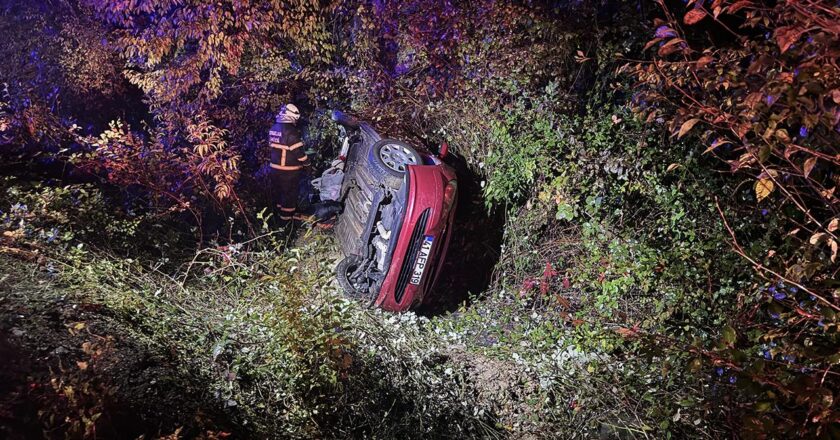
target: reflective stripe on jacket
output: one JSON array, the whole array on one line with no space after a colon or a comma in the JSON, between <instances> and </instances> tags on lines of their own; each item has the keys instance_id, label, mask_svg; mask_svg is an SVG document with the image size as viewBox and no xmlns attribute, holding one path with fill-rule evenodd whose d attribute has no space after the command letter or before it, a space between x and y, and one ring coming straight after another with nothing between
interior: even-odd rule
<instances>
[{"instance_id":1,"label":"reflective stripe on jacket","mask_svg":"<svg viewBox=\"0 0 840 440\"><path fill-rule=\"evenodd\" d=\"M270 158L270 165L273 169L290 171L300 169L308 163L308 158L304 151L299 130L295 125L286 123L277 123L272 126L269 136Z\"/></svg>"}]
</instances>

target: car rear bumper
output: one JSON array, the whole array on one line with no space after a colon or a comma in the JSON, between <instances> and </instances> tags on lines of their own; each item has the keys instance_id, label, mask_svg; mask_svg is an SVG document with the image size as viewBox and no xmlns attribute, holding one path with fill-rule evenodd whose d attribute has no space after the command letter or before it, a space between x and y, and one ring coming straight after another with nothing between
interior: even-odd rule
<instances>
[{"instance_id":1,"label":"car rear bumper","mask_svg":"<svg viewBox=\"0 0 840 440\"><path fill-rule=\"evenodd\" d=\"M405 311L421 303L434 284L447 250L456 200L455 194L447 198L444 194L448 185L455 180L455 173L447 166L442 164L434 166L410 166L408 172L408 196L404 218L389 266L376 301L376 305L390 311Z\"/></svg>"}]
</instances>

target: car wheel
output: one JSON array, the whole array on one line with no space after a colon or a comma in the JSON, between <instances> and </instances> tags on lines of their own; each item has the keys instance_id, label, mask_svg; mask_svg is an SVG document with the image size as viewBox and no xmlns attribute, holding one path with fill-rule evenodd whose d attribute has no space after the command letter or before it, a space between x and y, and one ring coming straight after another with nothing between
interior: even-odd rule
<instances>
[{"instance_id":1,"label":"car wheel","mask_svg":"<svg viewBox=\"0 0 840 440\"><path fill-rule=\"evenodd\" d=\"M366 286L354 281L351 276L359 267L362 264L363 260L360 256L354 255L350 255L342 260L336 267L336 273L338 282L340 286L345 292L347 294L354 297L362 297L366 292Z\"/></svg>"},{"instance_id":2,"label":"car wheel","mask_svg":"<svg viewBox=\"0 0 840 440\"><path fill-rule=\"evenodd\" d=\"M371 149L369 161L371 165L386 174L402 179L409 165L417 165L422 164L422 160L419 154L411 147L405 143L397 140L385 138L375 143Z\"/></svg>"}]
</instances>

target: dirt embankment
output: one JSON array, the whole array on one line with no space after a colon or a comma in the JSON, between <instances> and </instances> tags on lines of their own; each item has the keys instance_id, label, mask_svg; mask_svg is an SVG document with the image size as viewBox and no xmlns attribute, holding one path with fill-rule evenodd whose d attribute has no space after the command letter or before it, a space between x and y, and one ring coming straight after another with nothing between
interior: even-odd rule
<instances>
[{"instance_id":1,"label":"dirt embankment","mask_svg":"<svg viewBox=\"0 0 840 440\"><path fill-rule=\"evenodd\" d=\"M14 439L45 438L156 438L161 436L196 438L225 438L235 429L210 396L194 379L183 373L166 348L151 346L142 336L110 315L109 310L58 284L44 267L28 263L0 254L0 394L0 438Z\"/></svg>"}]
</instances>

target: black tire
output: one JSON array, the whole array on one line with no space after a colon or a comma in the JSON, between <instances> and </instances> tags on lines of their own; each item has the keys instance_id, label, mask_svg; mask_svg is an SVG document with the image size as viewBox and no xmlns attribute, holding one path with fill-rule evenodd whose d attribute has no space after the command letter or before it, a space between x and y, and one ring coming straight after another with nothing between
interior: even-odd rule
<instances>
[{"instance_id":1,"label":"black tire","mask_svg":"<svg viewBox=\"0 0 840 440\"><path fill-rule=\"evenodd\" d=\"M377 142L372 146L368 159L369 165L373 168L377 170L377 174L389 175L401 180L405 174L407 165L418 165L422 164L422 159L418 153L411 147L407 144L398 140L385 138Z\"/></svg>"},{"instance_id":2,"label":"black tire","mask_svg":"<svg viewBox=\"0 0 840 440\"><path fill-rule=\"evenodd\" d=\"M363 261L362 257L355 255L350 255L342 260L336 267L336 272L338 283L347 295L354 297L361 297L367 293L367 292L360 290L350 281L349 276L351 274L356 270Z\"/></svg>"},{"instance_id":3,"label":"black tire","mask_svg":"<svg viewBox=\"0 0 840 440\"><path fill-rule=\"evenodd\" d=\"M360 124L356 118L337 110L332 110L331 114L331 118L337 123L346 127L355 129L359 128Z\"/></svg>"}]
</instances>

